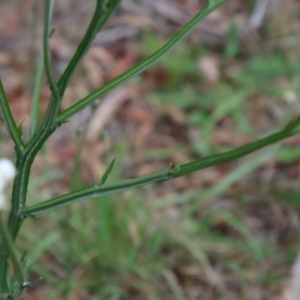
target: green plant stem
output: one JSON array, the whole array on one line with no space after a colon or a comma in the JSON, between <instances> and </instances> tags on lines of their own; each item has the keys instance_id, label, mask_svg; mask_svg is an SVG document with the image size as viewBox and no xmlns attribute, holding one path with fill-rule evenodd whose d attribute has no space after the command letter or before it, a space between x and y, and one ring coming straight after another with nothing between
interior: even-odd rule
<instances>
[{"instance_id":1,"label":"green plant stem","mask_svg":"<svg viewBox=\"0 0 300 300\"><path fill-rule=\"evenodd\" d=\"M12 195L12 203L11 212L9 216L8 224L13 240L15 239L17 235L22 222L21 211L25 205L30 172L33 161L38 152L49 137L55 130L57 126L53 126L53 121L57 107L55 106L54 96L52 96L46 114L44 121L40 129L36 135L32 137L26 145L25 151L22 153L16 153L17 157L16 163L17 175L14 181Z\"/></svg>"},{"instance_id":2,"label":"green plant stem","mask_svg":"<svg viewBox=\"0 0 300 300\"><path fill-rule=\"evenodd\" d=\"M61 102L62 98L59 92L58 86L54 78L51 65L51 54L49 42L50 36L51 36L50 31L51 18L53 9L53 0L46 0L45 7L44 20L45 18L44 24L43 43L43 47L42 47L44 55L44 65L47 77L49 82L51 93L51 98L45 115L44 120L39 131L40 137L44 136L49 137L51 133L48 135L52 127L53 129L52 133L56 128L53 124L58 112ZM32 142L31 140L28 142L36 143L39 149L47 138L45 139L41 138L40 141L35 141L39 138L35 138ZM43 140L43 143L39 143Z\"/></svg>"},{"instance_id":3,"label":"green plant stem","mask_svg":"<svg viewBox=\"0 0 300 300\"><path fill-rule=\"evenodd\" d=\"M45 25L43 40L44 62L47 76L52 94L42 125L36 134L32 136L28 143L25 145L20 136L16 125L12 117L1 82L0 87L0 103L3 117L7 125L7 128L18 148L16 148L16 162L17 176L15 177L12 194L12 205L8 221L8 226L13 242L17 236L22 223L24 219L22 212L25 204L30 171L32 163L36 155L50 135L54 132L58 125L54 123L61 101L61 97L58 91L57 85L52 74L49 43L49 33L53 2L52 0L47 0L45 8ZM8 294L7 276L8 272L8 261L9 253L1 239L0 244L0 295Z\"/></svg>"},{"instance_id":4,"label":"green plant stem","mask_svg":"<svg viewBox=\"0 0 300 300\"><path fill-rule=\"evenodd\" d=\"M17 174L14 181L12 195L11 206L11 210L9 216L8 222L8 226L13 242L17 236L22 223L24 219L22 212L25 205L28 185L30 171L32 163L36 155L42 146L49 136L53 133L56 128L52 126L52 125L48 118L43 124L37 135L32 138L27 144L24 152L22 153L17 151L16 154L17 158L16 163ZM1 289L5 287L5 285L8 267L7 264L9 253L4 247L3 243L0 243L0 290L0 295L5 293L5 289Z\"/></svg>"},{"instance_id":5,"label":"green plant stem","mask_svg":"<svg viewBox=\"0 0 300 300\"><path fill-rule=\"evenodd\" d=\"M44 54L43 43L41 49L39 56L38 64L37 69L34 86L33 93L31 109L30 117L29 138L30 139L33 135L35 133L40 114L39 105L39 98L42 86L44 67Z\"/></svg>"},{"instance_id":6,"label":"green plant stem","mask_svg":"<svg viewBox=\"0 0 300 300\"><path fill-rule=\"evenodd\" d=\"M4 246L5 245L7 252L9 252L14 270L14 272L19 283L19 287L21 288L26 284L25 277L20 260L19 259L18 254L15 248L11 237L7 227L6 228L6 224L3 221L1 211L0 213L0 231L2 238Z\"/></svg>"},{"instance_id":7,"label":"green plant stem","mask_svg":"<svg viewBox=\"0 0 300 300\"><path fill-rule=\"evenodd\" d=\"M44 25L43 44L44 57L44 61L46 73L52 93L53 94L59 95L58 87L54 78L51 61L51 54L49 42L50 36L50 31L51 19L53 8L53 4L54 4L53 0L46 0L45 3Z\"/></svg>"},{"instance_id":8,"label":"green plant stem","mask_svg":"<svg viewBox=\"0 0 300 300\"><path fill-rule=\"evenodd\" d=\"M49 29L51 17L53 0L46 0L45 16L44 45L45 67L52 91L52 95L46 114L44 121L37 134L32 137L26 145L24 151L16 151L16 164L17 174L14 180L11 203L11 209L8 221L8 227L13 241L16 239L23 220L22 212L25 205L29 178L32 163L36 155L49 136L55 131L56 127L53 123L57 113L59 105L59 96L57 88L52 75L50 60L50 53L48 41L49 37ZM7 293L7 285L5 282L7 281L8 261L9 253L2 241L0 247L0 295Z\"/></svg>"},{"instance_id":9,"label":"green plant stem","mask_svg":"<svg viewBox=\"0 0 300 300\"><path fill-rule=\"evenodd\" d=\"M161 48L147 58L130 69L95 91L79 101L58 115L56 121L59 124L68 120L72 116L84 108L114 89L123 84L147 68L157 60L174 46L182 39L191 32L191 31L202 19L219 6L228 0L216 0L214 1L209 1L207 5L195 16L176 34Z\"/></svg>"},{"instance_id":10,"label":"green plant stem","mask_svg":"<svg viewBox=\"0 0 300 300\"><path fill-rule=\"evenodd\" d=\"M110 1L108 6L106 6L103 0L98 0L96 6L93 16L85 34L78 47L76 51L58 82L59 89L61 95L63 95L76 69L91 46L92 43L100 29L102 28L121 1L122 0L114 0Z\"/></svg>"},{"instance_id":11,"label":"green plant stem","mask_svg":"<svg viewBox=\"0 0 300 300\"><path fill-rule=\"evenodd\" d=\"M8 222L8 228L10 232L13 242L17 235L23 220L21 216L22 209L24 205L27 191L28 180L31 163L27 156L23 154L17 154L16 166L17 172L14 182L12 196L11 209ZM1 240L0 249L0 295L8 291L4 289L7 281L7 277L8 263L9 251Z\"/></svg>"},{"instance_id":12,"label":"green plant stem","mask_svg":"<svg viewBox=\"0 0 300 300\"><path fill-rule=\"evenodd\" d=\"M137 178L100 186L96 184L84 189L76 191L48 200L44 202L24 209L23 212L25 217L29 216L34 217L39 214L46 213L82 200L89 198L96 198L108 195L122 192L145 185L150 183L168 180L174 178L180 177L193 172L216 165L236 160L253 152L291 136L295 134L300 130L295 131L295 128L288 125L280 131L259 140L252 142L230 151L223 153L206 157L186 164L175 166L175 167L145 176ZM297 126L300 121L300 117L293 123Z\"/></svg>"},{"instance_id":13,"label":"green plant stem","mask_svg":"<svg viewBox=\"0 0 300 300\"><path fill-rule=\"evenodd\" d=\"M7 249L4 245L3 241L2 240L2 236L1 234L0 253L0 298L1 300L1 296L9 293L8 280L7 275L6 275L8 272L8 253Z\"/></svg>"},{"instance_id":14,"label":"green plant stem","mask_svg":"<svg viewBox=\"0 0 300 300\"><path fill-rule=\"evenodd\" d=\"M2 83L1 78L0 81L0 107L3 120L8 131L15 144L19 149L20 151L24 151L25 145L21 135L18 129L14 119L12 115L4 89Z\"/></svg>"}]
</instances>

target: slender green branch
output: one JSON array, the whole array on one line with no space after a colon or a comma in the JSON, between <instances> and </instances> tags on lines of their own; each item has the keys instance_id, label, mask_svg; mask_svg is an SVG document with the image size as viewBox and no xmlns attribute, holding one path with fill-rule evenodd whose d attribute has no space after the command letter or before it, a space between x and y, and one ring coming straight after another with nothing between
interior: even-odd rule
<instances>
[{"instance_id":1,"label":"slender green branch","mask_svg":"<svg viewBox=\"0 0 300 300\"><path fill-rule=\"evenodd\" d=\"M51 65L51 55L49 41L52 31L50 34L50 27L53 5L53 0L46 0L45 9L45 19L44 26L43 43L44 61L44 65L47 77L49 82L51 93L51 98L45 115L44 120L39 131L40 137L48 134L51 127L53 129L52 133L57 126L54 126L54 121L57 115L61 102L62 97L59 92L58 86L54 78ZM40 145L36 138L32 141L28 141Z\"/></svg>"},{"instance_id":2,"label":"slender green branch","mask_svg":"<svg viewBox=\"0 0 300 300\"><path fill-rule=\"evenodd\" d=\"M286 131L290 131L293 132L293 131L297 132L299 130L300 122L300 117L297 117L294 119L284 127L285 132Z\"/></svg>"},{"instance_id":3,"label":"slender green branch","mask_svg":"<svg viewBox=\"0 0 300 300\"><path fill-rule=\"evenodd\" d=\"M52 93L58 95L59 93L58 87L53 74L51 60L51 54L49 42L50 36L50 30L51 20L53 8L53 0L46 0L45 3L44 27L43 39L44 61L46 73Z\"/></svg>"},{"instance_id":4,"label":"slender green branch","mask_svg":"<svg viewBox=\"0 0 300 300\"><path fill-rule=\"evenodd\" d=\"M4 121L6 127L11 137L18 148L22 151L24 150L25 146L24 142L15 122L15 121L12 115L8 102L2 83L1 78L0 81L0 106L2 117Z\"/></svg>"},{"instance_id":5,"label":"slender green branch","mask_svg":"<svg viewBox=\"0 0 300 300\"><path fill-rule=\"evenodd\" d=\"M182 176L196 171L201 169L220 164L232 161L240 158L258 150L291 136L295 134L294 130L291 127L291 130L284 129L278 132L263 138L247 144L227 152L219 154L206 157L202 159L185 164L178 167L174 174L173 178L181 177Z\"/></svg>"},{"instance_id":6,"label":"slender green branch","mask_svg":"<svg viewBox=\"0 0 300 300\"><path fill-rule=\"evenodd\" d=\"M32 137L36 130L36 128L39 118L40 111L39 108L39 99L42 86L44 67L44 43L42 43L41 51L40 52L39 56L37 69L34 86L33 93L31 108L30 119L29 135L29 139Z\"/></svg>"},{"instance_id":7,"label":"slender green branch","mask_svg":"<svg viewBox=\"0 0 300 300\"><path fill-rule=\"evenodd\" d=\"M67 86L71 79L76 69L91 46L92 43L100 29L102 28L121 1L122 0L114 0L110 1L108 6L105 5L104 1L98 0L97 2L95 11L90 23L85 34L76 51L69 63L63 74L59 80L58 83L60 94L63 95Z\"/></svg>"},{"instance_id":8,"label":"slender green branch","mask_svg":"<svg viewBox=\"0 0 300 300\"><path fill-rule=\"evenodd\" d=\"M124 181L118 183L103 185L96 184L88 188L82 189L78 191L72 192L30 207L23 209L24 217L29 216L34 216L38 214L51 211L56 209L60 207L64 207L72 203L89 198L94 198L121 192L125 191L148 184L148 183L166 180L169 178L169 170L168 170L138 178Z\"/></svg>"},{"instance_id":9,"label":"slender green branch","mask_svg":"<svg viewBox=\"0 0 300 300\"><path fill-rule=\"evenodd\" d=\"M69 193L33 206L24 209L23 212L25 216L31 216L33 217L41 213L49 212L87 198L96 198L112 194L118 193L135 188L151 183L156 182L163 181L182 176L206 168L216 165L236 160L253 152L284 139L297 133L292 127L286 127L278 132L230 151L223 153L206 157L186 164L180 165L152 174L138 178L123 181L106 185L100 186L96 184L90 187Z\"/></svg>"},{"instance_id":10,"label":"slender green branch","mask_svg":"<svg viewBox=\"0 0 300 300\"><path fill-rule=\"evenodd\" d=\"M124 73L103 86L84 98L80 100L75 104L70 107L58 115L56 120L58 124L68 120L72 116L104 95L113 90L141 72L147 68L157 60L174 46L190 32L198 23L202 19L219 6L228 0L216 0L214 1L209 1L207 5L194 17L176 34L161 48L150 56L130 69Z\"/></svg>"}]
</instances>

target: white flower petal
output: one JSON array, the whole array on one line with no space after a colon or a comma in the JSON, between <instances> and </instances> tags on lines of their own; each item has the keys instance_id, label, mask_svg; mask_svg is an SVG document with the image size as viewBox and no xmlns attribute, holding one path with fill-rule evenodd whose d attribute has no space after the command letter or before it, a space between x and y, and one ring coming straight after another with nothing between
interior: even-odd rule
<instances>
[{"instance_id":1,"label":"white flower petal","mask_svg":"<svg viewBox=\"0 0 300 300\"><path fill-rule=\"evenodd\" d=\"M10 160L3 158L1 159L0 160L0 180L3 180L5 185L5 182L14 178L16 174L16 170L14 165Z\"/></svg>"}]
</instances>

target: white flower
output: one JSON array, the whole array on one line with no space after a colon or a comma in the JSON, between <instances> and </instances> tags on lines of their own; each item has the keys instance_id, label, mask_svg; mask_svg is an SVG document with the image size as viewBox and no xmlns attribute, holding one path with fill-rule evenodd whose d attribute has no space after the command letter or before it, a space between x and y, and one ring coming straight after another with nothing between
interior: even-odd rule
<instances>
[{"instance_id":1,"label":"white flower","mask_svg":"<svg viewBox=\"0 0 300 300\"><path fill-rule=\"evenodd\" d=\"M16 170L14 165L10 160L3 158L1 159L0 160L0 210L2 210L7 209L7 205L6 200L4 193L4 189L7 183L14 178L16 174Z\"/></svg>"},{"instance_id":2,"label":"white flower","mask_svg":"<svg viewBox=\"0 0 300 300\"><path fill-rule=\"evenodd\" d=\"M14 164L9 160L7 159L2 159L4 158L0 159L0 180L8 181L9 180L13 179L15 176L16 172Z\"/></svg>"}]
</instances>

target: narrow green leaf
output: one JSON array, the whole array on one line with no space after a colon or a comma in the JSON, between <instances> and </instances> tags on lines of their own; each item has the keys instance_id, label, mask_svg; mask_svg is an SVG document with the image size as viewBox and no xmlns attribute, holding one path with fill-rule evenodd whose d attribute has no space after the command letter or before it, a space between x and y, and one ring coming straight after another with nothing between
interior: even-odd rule
<instances>
[{"instance_id":1,"label":"narrow green leaf","mask_svg":"<svg viewBox=\"0 0 300 300\"><path fill-rule=\"evenodd\" d=\"M239 27L236 22L232 22L230 25L228 33L224 52L226 52L224 54L226 58L233 58L237 56L239 54L240 50L240 42L239 40L240 36Z\"/></svg>"},{"instance_id":2,"label":"narrow green leaf","mask_svg":"<svg viewBox=\"0 0 300 300\"><path fill-rule=\"evenodd\" d=\"M5 93L2 83L1 78L0 80L0 109L4 123L10 135L14 142L19 148L20 150L24 150L25 146L24 142L13 117L9 106L8 100Z\"/></svg>"},{"instance_id":3,"label":"narrow green leaf","mask_svg":"<svg viewBox=\"0 0 300 300\"><path fill-rule=\"evenodd\" d=\"M216 0L214 1L209 1L207 5L194 17L176 34L161 48L150 56L127 71L87 96L76 103L61 113L57 117L56 122L59 123L69 118L84 108L114 89L123 84L147 68L151 65L174 46L189 33L198 23L202 19L219 6L228 0Z\"/></svg>"},{"instance_id":4,"label":"narrow green leaf","mask_svg":"<svg viewBox=\"0 0 300 300\"><path fill-rule=\"evenodd\" d=\"M18 130L19 135L23 138L23 124L25 120L23 120L18 126L17 128Z\"/></svg>"},{"instance_id":5,"label":"narrow green leaf","mask_svg":"<svg viewBox=\"0 0 300 300\"><path fill-rule=\"evenodd\" d=\"M107 169L103 175L99 183L99 186L104 184L106 181L112 170L113 169L116 158L114 158L109 165Z\"/></svg>"}]
</instances>

